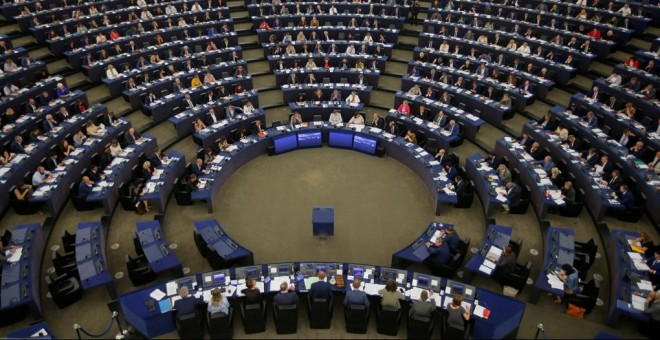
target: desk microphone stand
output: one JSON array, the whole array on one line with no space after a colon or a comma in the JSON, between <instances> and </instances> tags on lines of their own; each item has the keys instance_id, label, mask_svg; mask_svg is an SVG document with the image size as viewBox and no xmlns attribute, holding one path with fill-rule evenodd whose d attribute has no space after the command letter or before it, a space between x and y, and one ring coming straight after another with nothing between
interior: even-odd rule
<instances>
[{"instance_id":1,"label":"desk microphone stand","mask_svg":"<svg viewBox=\"0 0 660 340\"><path fill-rule=\"evenodd\" d=\"M539 337L539 335L542 335L543 339L545 339L547 340L547 337L544 330L542 322L537 325L537 330L534 339L537 340Z\"/></svg>"}]
</instances>

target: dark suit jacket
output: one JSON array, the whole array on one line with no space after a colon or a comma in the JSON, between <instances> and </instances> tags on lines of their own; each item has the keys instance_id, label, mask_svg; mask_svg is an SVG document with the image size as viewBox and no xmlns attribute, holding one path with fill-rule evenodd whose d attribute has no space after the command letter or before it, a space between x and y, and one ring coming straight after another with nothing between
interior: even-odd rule
<instances>
[{"instance_id":1,"label":"dark suit jacket","mask_svg":"<svg viewBox=\"0 0 660 340\"><path fill-rule=\"evenodd\" d=\"M457 233L455 231L451 233L446 233L445 238L444 236L444 241L450 250L451 254L457 252L460 243L460 239Z\"/></svg>"},{"instance_id":2,"label":"dark suit jacket","mask_svg":"<svg viewBox=\"0 0 660 340\"><path fill-rule=\"evenodd\" d=\"M299 299L298 295L294 292L288 292L284 293L280 292L279 293L275 295L273 299L273 303L276 305L290 305L297 304L299 300Z\"/></svg>"},{"instance_id":3,"label":"dark suit jacket","mask_svg":"<svg viewBox=\"0 0 660 340\"><path fill-rule=\"evenodd\" d=\"M308 293L309 299L313 301L313 299L320 298L324 298L329 300L332 296L332 290L331 286L328 282L322 281L314 282L309 289Z\"/></svg>"},{"instance_id":4,"label":"dark suit jacket","mask_svg":"<svg viewBox=\"0 0 660 340\"><path fill-rule=\"evenodd\" d=\"M532 152L530 148L530 154L535 160L540 160L544 158L544 152L543 148L540 147L534 151L533 150Z\"/></svg>"},{"instance_id":5,"label":"dark suit jacket","mask_svg":"<svg viewBox=\"0 0 660 340\"><path fill-rule=\"evenodd\" d=\"M138 132L136 131L132 137L129 133L126 133L125 136L125 144L134 144L136 140L140 138L140 136Z\"/></svg>"},{"instance_id":6,"label":"dark suit jacket","mask_svg":"<svg viewBox=\"0 0 660 340\"><path fill-rule=\"evenodd\" d=\"M556 124L557 126L556 120L553 118L552 118L546 123L545 128L547 130L554 131L556 128ZM544 123L545 119L545 117L536 122L540 125L541 125Z\"/></svg>"},{"instance_id":7,"label":"dark suit jacket","mask_svg":"<svg viewBox=\"0 0 660 340\"><path fill-rule=\"evenodd\" d=\"M24 154L25 152L25 150L22 145L16 142L17 141L12 141L11 145L10 146L10 152L13 153L20 154Z\"/></svg>"},{"instance_id":8,"label":"dark suit jacket","mask_svg":"<svg viewBox=\"0 0 660 340\"><path fill-rule=\"evenodd\" d=\"M608 184L609 188L613 190L618 191L620 187L623 183L623 178L620 176L619 176L615 178L611 178Z\"/></svg>"},{"instance_id":9,"label":"dark suit jacket","mask_svg":"<svg viewBox=\"0 0 660 340\"><path fill-rule=\"evenodd\" d=\"M90 187L87 185L83 183L82 182L79 186L79 194L78 192L79 197L84 198L86 198L92 191L92 187Z\"/></svg>"},{"instance_id":10,"label":"dark suit jacket","mask_svg":"<svg viewBox=\"0 0 660 340\"><path fill-rule=\"evenodd\" d=\"M205 302L200 298L196 298L193 296L188 296L188 297L177 300L174 305L173 308L177 310L178 315L197 314L198 310L197 306Z\"/></svg>"},{"instance_id":11,"label":"dark suit jacket","mask_svg":"<svg viewBox=\"0 0 660 340\"><path fill-rule=\"evenodd\" d=\"M512 188L510 193L508 193L507 197L509 201L511 206L514 206L520 203L522 192L522 190L520 186L516 185L515 184L513 188Z\"/></svg>"},{"instance_id":12,"label":"dark suit jacket","mask_svg":"<svg viewBox=\"0 0 660 340\"><path fill-rule=\"evenodd\" d=\"M387 126L385 129L387 132L395 135L399 135L400 133L399 127L396 123L393 127Z\"/></svg>"},{"instance_id":13,"label":"dark suit jacket","mask_svg":"<svg viewBox=\"0 0 660 340\"><path fill-rule=\"evenodd\" d=\"M459 196L467 194L467 185L465 181L466 180L460 180L462 181L458 183L454 186L456 187L455 190L458 196Z\"/></svg>"},{"instance_id":14,"label":"dark suit jacket","mask_svg":"<svg viewBox=\"0 0 660 340\"><path fill-rule=\"evenodd\" d=\"M631 209L635 207L635 202L634 195L629 191L628 191L624 194L620 192L616 192L619 199L619 202L627 208L625 209Z\"/></svg>"},{"instance_id":15,"label":"dark suit jacket","mask_svg":"<svg viewBox=\"0 0 660 340\"><path fill-rule=\"evenodd\" d=\"M191 172L195 174L198 178L203 175L204 166L202 165L201 167L196 164L193 164L192 167Z\"/></svg>"},{"instance_id":16,"label":"dark suit jacket","mask_svg":"<svg viewBox=\"0 0 660 340\"><path fill-rule=\"evenodd\" d=\"M59 162L60 161L56 158L54 161L52 158L48 157L45 161L44 163L44 167L49 171L53 171L58 166ZM94 179L91 180L95 181Z\"/></svg>"},{"instance_id":17,"label":"dark suit jacket","mask_svg":"<svg viewBox=\"0 0 660 340\"><path fill-rule=\"evenodd\" d=\"M374 126L375 127L383 129L382 128L384 127L385 121L382 117L378 119Z\"/></svg>"},{"instance_id":18,"label":"dark suit jacket","mask_svg":"<svg viewBox=\"0 0 660 340\"><path fill-rule=\"evenodd\" d=\"M212 125L213 124L213 120L210 114L208 113L206 114L205 114L203 119L205 124L208 126ZM216 119L216 121L221 121L222 119L218 113L214 113L214 115Z\"/></svg>"},{"instance_id":19,"label":"dark suit jacket","mask_svg":"<svg viewBox=\"0 0 660 340\"><path fill-rule=\"evenodd\" d=\"M428 248L428 251L430 255L428 258L428 261L435 264L446 264L450 262L452 258L451 252L449 248L446 243L444 243L439 247L434 245Z\"/></svg>"}]
</instances>

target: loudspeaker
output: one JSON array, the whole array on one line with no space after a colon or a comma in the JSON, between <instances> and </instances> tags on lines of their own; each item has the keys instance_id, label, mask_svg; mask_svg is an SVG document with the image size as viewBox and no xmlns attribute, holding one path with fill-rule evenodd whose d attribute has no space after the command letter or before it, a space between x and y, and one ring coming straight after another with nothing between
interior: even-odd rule
<instances>
[{"instance_id":1,"label":"loudspeaker","mask_svg":"<svg viewBox=\"0 0 660 340\"><path fill-rule=\"evenodd\" d=\"M375 155L379 157L384 157L386 153L385 150L386 149L382 146L377 146Z\"/></svg>"}]
</instances>

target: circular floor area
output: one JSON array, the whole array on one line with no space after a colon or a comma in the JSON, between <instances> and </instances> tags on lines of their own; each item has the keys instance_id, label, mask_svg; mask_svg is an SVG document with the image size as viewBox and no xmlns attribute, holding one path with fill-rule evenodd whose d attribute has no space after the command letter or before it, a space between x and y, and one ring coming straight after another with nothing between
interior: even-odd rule
<instances>
[{"instance_id":1,"label":"circular floor area","mask_svg":"<svg viewBox=\"0 0 660 340\"><path fill-rule=\"evenodd\" d=\"M216 200L215 215L225 230L240 243L254 252L256 263L266 262L312 260L345 261L389 265L391 254L410 243L434 217L430 196L427 189L418 177L404 165L393 159L373 157L352 151L324 147L320 149L301 150L272 157L262 156L247 164L234 174L224 186ZM311 235L311 208L316 205L335 206L335 235L323 241Z\"/></svg>"}]
</instances>

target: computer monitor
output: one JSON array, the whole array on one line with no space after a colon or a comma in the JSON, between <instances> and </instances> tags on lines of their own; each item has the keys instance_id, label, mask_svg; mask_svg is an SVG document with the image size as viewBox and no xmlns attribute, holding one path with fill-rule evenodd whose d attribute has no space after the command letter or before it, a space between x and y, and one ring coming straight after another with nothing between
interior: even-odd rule
<instances>
[{"instance_id":1,"label":"computer monitor","mask_svg":"<svg viewBox=\"0 0 660 340\"><path fill-rule=\"evenodd\" d=\"M298 131L297 136L298 148L316 148L322 146L322 132L319 130L313 130L309 131Z\"/></svg>"},{"instance_id":2,"label":"computer monitor","mask_svg":"<svg viewBox=\"0 0 660 340\"><path fill-rule=\"evenodd\" d=\"M226 277L230 277L230 273L228 269L219 270L202 274L202 284L204 288L211 287L220 286L224 286L226 281Z\"/></svg>"},{"instance_id":3,"label":"computer monitor","mask_svg":"<svg viewBox=\"0 0 660 340\"><path fill-rule=\"evenodd\" d=\"M422 288L426 288L427 290L430 286L430 279L426 276L420 275L418 276L417 277L417 287Z\"/></svg>"},{"instance_id":4,"label":"computer monitor","mask_svg":"<svg viewBox=\"0 0 660 340\"><path fill-rule=\"evenodd\" d=\"M355 277L362 278L366 278L368 273L366 272L370 271L371 274L370 274L368 278L370 278L374 277L375 273L375 267L371 266L368 266L360 264L349 264L348 267L348 275L351 275Z\"/></svg>"},{"instance_id":5,"label":"computer monitor","mask_svg":"<svg viewBox=\"0 0 660 340\"><path fill-rule=\"evenodd\" d=\"M445 291L446 293L451 295L458 294L462 294L465 300L474 300L476 292L476 288L473 286L451 280L447 280Z\"/></svg>"},{"instance_id":6,"label":"computer monitor","mask_svg":"<svg viewBox=\"0 0 660 340\"><path fill-rule=\"evenodd\" d=\"M270 277L283 276L287 276L291 275L295 272L294 269L294 264L292 263L280 263L276 264L269 264L268 267L268 274Z\"/></svg>"},{"instance_id":7,"label":"computer monitor","mask_svg":"<svg viewBox=\"0 0 660 340\"><path fill-rule=\"evenodd\" d=\"M273 138L273 143L276 154L279 154L294 150L298 147L296 134L285 134L287 135L277 136Z\"/></svg>"},{"instance_id":8,"label":"computer monitor","mask_svg":"<svg viewBox=\"0 0 660 340\"><path fill-rule=\"evenodd\" d=\"M315 263L301 263L300 265L299 274L309 277L316 276L318 273L318 269L323 269L328 276L332 276L337 275L337 269L341 269L341 265L337 263Z\"/></svg>"},{"instance_id":9,"label":"computer monitor","mask_svg":"<svg viewBox=\"0 0 660 340\"><path fill-rule=\"evenodd\" d=\"M188 287L189 290L194 290L196 285L196 277L194 276L189 276L176 280L177 288L180 288L184 286Z\"/></svg>"},{"instance_id":10,"label":"computer monitor","mask_svg":"<svg viewBox=\"0 0 660 340\"><path fill-rule=\"evenodd\" d=\"M353 149L370 155L375 155L376 150L378 142L377 138L375 137L358 134L355 134L353 141Z\"/></svg>"},{"instance_id":11,"label":"computer monitor","mask_svg":"<svg viewBox=\"0 0 660 340\"><path fill-rule=\"evenodd\" d=\"M330 130L328 136L328 146L336 148L344 148L349 149L353 147L353 131Z\"/></svg>"},{"instance_id":12,"label":"computer monitor","mask_svg":"<svg viewBox=\"0 0 660 340\"><path fill-rule=\"evenodd\" d=\"M248 267L239 267L235 269L236 277L238 279L252 279L252 278L256 279L260 278L262 274L261 271L261 267L257 266L250 266Z\"/></svg>"}]
</instances>

